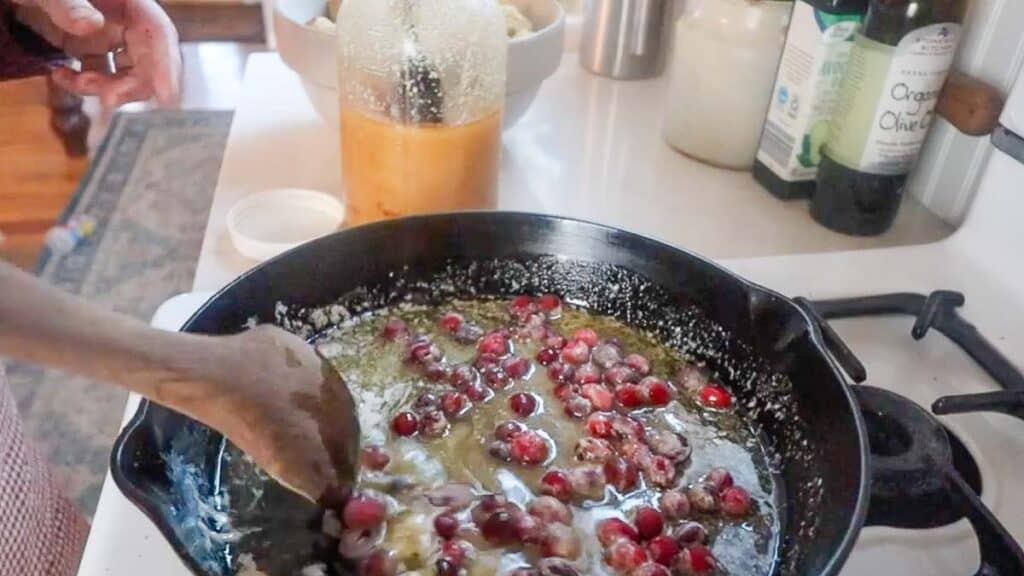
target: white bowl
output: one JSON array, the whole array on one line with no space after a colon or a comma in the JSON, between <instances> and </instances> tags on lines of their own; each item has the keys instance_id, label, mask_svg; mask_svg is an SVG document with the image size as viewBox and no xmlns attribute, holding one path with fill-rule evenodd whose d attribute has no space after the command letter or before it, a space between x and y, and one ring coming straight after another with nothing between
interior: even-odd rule
<instances>
[{"instance_id":1,"label":"white bowl","mask_svg":"<svg viewBox=\"0 0 1024 576\"><path fill-rule=\"evenodd\" d=\"M332 126L338 126L336 43L335 35L306 25L311 20L326 13L327 0L276 0L274 11L274 29L278 50L283 61L300 76L307 96L322 119ZM504 127L508 128L517 122L527 111L535 98L542 83L558 69L563 51L565 12L557 0L511 0L533 22L535 29L529 36L509 40Z\"/></svg>"}]
</instances>

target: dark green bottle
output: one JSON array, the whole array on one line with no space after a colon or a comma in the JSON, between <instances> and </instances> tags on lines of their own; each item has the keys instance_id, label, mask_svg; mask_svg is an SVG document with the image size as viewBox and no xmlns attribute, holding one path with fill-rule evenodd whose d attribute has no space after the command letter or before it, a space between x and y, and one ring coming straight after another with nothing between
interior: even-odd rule
<instances>
[{"instance_id":1,"label":"dark green bottle","mask_svg":"<svg viewBox=\"0 0 1024 576\"><path fill-rule=\"evenodd\" d=\"M871 0L868 12L849 61L827 143L824 148L811 208L813 218L830 229L853 235L879 235L890 228L901 204L906 177L916 162L934 115L934 109L951 65L959 40L965 0Z\"/></svg>"},{"instance_id":2,"label":"dark green bottle","mask_svg":"<svg viewBox=\"0 0 1024 576\"><path fill-rule=\"evenodd\" d=\"M813 193L821 149L828 136L828 124L837 102L843 74L851 52L853 41L867 10L868 0L796 0L754 167L754 178L774 195L782 199L807 198Z\"/></svg>"}]
</instances>

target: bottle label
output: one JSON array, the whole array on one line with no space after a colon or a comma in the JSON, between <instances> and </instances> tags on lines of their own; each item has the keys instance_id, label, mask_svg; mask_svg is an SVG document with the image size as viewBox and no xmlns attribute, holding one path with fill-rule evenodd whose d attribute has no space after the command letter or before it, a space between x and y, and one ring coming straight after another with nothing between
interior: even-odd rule
<instances>
[{"instance_id":1,"label":"bottle label","mask_svg":"<svg viewBox=\"0 0 1024 576\"><path fill-rule=\"evenodd\" d=\"M842 80L855 38L863 19L859 14L831 14L816 9L806 2L798 1L795 5L757 157L779 177L787 181L806 181L815 179L821 148L828 139L829 121L837 103Z\"/></svg>"},{"instance_id":2,"label":"bottle label","mask_svg":"<svg viewBox=\"0 0 1024 576\"><path fill-rule=\"evenodd\" d=\"M960 25L952 23L942 23L921 28L908 34L895 47L883 44L858 34L832 124L832 133L826 147L830 157L851 169L878 175L905 175L914 165L932 122L935 107L954 57L960 34Z\"/></svg>"}]
</instances>

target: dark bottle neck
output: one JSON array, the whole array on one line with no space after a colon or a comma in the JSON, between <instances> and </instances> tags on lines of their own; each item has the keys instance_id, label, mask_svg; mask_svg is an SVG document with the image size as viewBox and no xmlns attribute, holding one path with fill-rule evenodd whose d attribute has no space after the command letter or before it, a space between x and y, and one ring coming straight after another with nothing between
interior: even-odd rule
<instances>
[{"instance_id":1,"label":"dark bottle neck","mask_svg":"<svg viewBox=\"0 0 1024 576\"><path fill-rule=\"evenodd\" d=\"M824 12L843 15L848 14L864 14L868 8L868 0L801 0L815 8Z\"/></svg>"},{"instance_id":2,"label":"dark bottle neck","mask_svg":"<svg viewBox=\"0 0 1024 576\"><path fill-rule=\"evenodd\" d=\"M869 38L885 44L895 46L910 32L929 25L941 23L961 23L964 10L965 0L871 0L868 12L864 23L863 34Z\"/></svg>"}]
</instances>

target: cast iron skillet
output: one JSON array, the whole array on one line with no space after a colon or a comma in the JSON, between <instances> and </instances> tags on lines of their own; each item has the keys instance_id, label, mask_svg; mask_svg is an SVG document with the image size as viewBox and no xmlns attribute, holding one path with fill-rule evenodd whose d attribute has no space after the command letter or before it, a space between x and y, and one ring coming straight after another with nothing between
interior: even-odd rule
<instances>
[{"instance_id":1,"label":"cast iron skillet","mask_svg":"<svg viewBox=\"0 0 1024 576\"><path fill-rule=\"evenodd\" d=\"M827 351L817 326L794 301L744 280L692 253L631 233L575 220L529 214L488 212L433 215L395 220L346 230L302 246L247 273L212 298L183 328L190 332L225 334L242 330L246 323L280 321L285 307L289 321L322 327L331 322L307 310L342 301L350 308L375 308L408 296L415 299L550 292L657 333L662 339L701 360L731 384L777 459L775 474L783 489L778 507L782 534L774 574L838 574L865 520L870 482L868 441L857 401ZM270 575L290 575L323 551L308 527L315 512L296 497L270 484L258 496L245 488L255 481L240 459L226 454L223 438L194 422L158 405L144 402L117 440L112 457L112 477L126 496L151 518L191 570L201 576L229 574L236 555L249 552ZM260 528L239 538L238 531Z\"/></svg>"}]
</instances>

